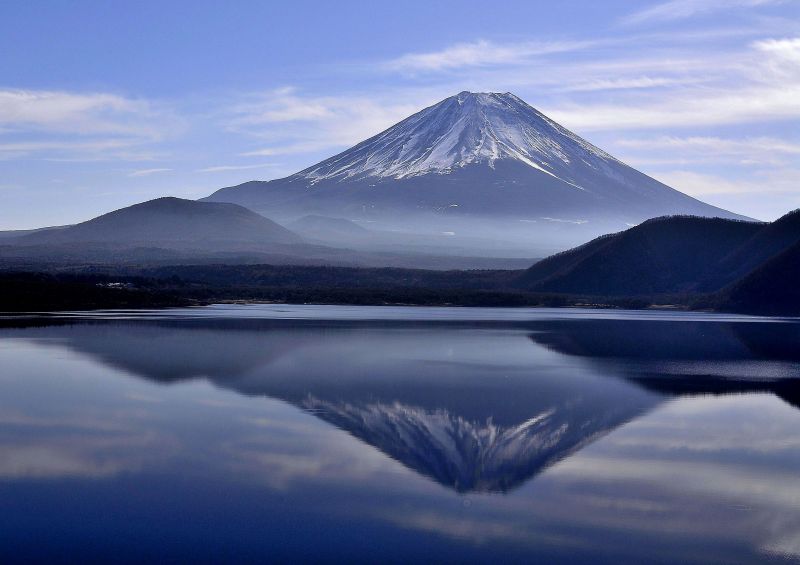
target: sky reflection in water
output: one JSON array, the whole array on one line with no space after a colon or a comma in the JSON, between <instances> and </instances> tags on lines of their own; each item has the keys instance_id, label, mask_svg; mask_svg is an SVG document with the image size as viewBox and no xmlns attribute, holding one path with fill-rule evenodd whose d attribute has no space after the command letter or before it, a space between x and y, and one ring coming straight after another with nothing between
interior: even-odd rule
<instances>
[{"instance_id":1,"label":"sky reflection in water","mask_svg":"<svg viewBox=\"0 0 800 565\"><path fill-rule=\"evenodd\" d=\"M0 327L0 558L4 563L31 558L52 561L169 559L258 561L288 559L400 561L419 559L442 561L556 559L563 562L759 562L800 557L800 384L800 323L727 316L524 310L453 310L431 321L432 310L275 306L166 311L145 314L17 319Z\"/></svg>"}]
</instances>

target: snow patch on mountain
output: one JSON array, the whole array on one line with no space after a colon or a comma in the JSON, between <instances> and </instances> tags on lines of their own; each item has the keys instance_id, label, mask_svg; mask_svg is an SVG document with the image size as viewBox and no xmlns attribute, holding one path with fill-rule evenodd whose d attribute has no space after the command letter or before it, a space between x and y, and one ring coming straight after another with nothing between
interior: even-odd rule
<instances>
[{"instance_id":1,"label":"snow patch on mountain","mask_svg":"<svg viewBox=\"0 0 800 565\"><path fill-rule=\"evenodd\" d=\"M339 180L368 177L401 179L426 174L446 174L471 164L483 163L493 167L497 161L505 159L515 160L578 188L584 189L558 173L574 162L582 162L594 168L605 169L609 161L617 162L614 158L551 120L512 94L462 92L425 109L377 135L344 152L299 173L313 183L332 179Z\"/></svg>"}]
</instances>

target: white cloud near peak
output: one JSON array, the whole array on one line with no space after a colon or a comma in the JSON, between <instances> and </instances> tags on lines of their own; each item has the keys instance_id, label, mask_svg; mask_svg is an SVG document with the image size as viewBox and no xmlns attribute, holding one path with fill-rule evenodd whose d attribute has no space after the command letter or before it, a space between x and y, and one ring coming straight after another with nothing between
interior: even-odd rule
<instances>
[{"instance_id":1,"label":"white cloud near peak","mask_svg":"<svg viewBox=\"0 0 800 565\"><path fill-rule=\"evenodd\" d=\"M250 98L248 102L236 106L230 116L226 118L228 128L234 131L247 134L258 140L262 146L241 154L245 156L269 156L302 153L352 145L376 134L422 108L419 104L413 102L399 103L362 95L346 96L307 96L293 89L284 88Z\"/></svg>"},{"instance_id":2,"label":"white cloud near peak","mask_svg":"<svg viewBox=\"0 0 800 565\"><path fill-rule=\"evenodd\" d=\"M472 42L454 44L438 51L418 53L409 53L388 61L382 65L385 70L407 72L421 72L450 70L458 68L521 63L533 57L584 49L595 43L588 41L524 42L502 44L484 40L479 40Z\"/></svg>"},{"instance_id":3,"label":"white cloud near peak","mask_svg":"<svg viewBox=\"0 0 800 565\"><path fill-rule=\"evenodd\" d=\"M749 48L730 55L727 63L711 65L704 73L702 69L693 69L681 86L670 91L668 95L656 97L629 97L619 104L599 103L578 104L571 102L552 108L549 113L552 118L578 130L619 130L709 126L757 122L800 119L800 39L765 39L752 43ZM691 77L701 78L712 70L716 73L707 83L691 84Z\"/></svg>"}]
</instances>

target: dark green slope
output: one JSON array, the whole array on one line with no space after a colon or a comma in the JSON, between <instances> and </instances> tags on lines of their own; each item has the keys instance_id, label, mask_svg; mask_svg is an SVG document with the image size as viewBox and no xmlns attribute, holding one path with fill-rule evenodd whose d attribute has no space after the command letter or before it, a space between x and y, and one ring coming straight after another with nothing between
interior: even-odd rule
<instances>
[{"instance_id":1,"label":"dark green slope","mask_svg":"<svg viewBox=\"0 0 800 565\"><path fill-rule=\"evenodd\" d=\"M800 247L800 243L796 243L788 249L763 264L738 281L734 283L720 293L719 309L767 315L800 315Z\"/></svg>"},{"instance_id":2,"label":"dark green slope","mask_svg":"<svg viewBox=\"0 0 800 565\"><path fill-rule=\"evenodd\" d=\"M800 240L800 210L796 210L785 215L772 223L766 225L749 240L723 260L716 269L716 277L704 282L703 289L720 288L746 275L768 260L784 251Z\"/></svg>"},{"instance_id":3,"label":"dark green slope","mask_svg":"<svg viewBox=\"0 0 800 565\"><path fill-rule=\"evenodd\" d=\"M760 231L765 224L713 218L678 216L650 220L623 232L599 238L585 245L546 259L528 269L517 282L518 287L533 291L612 296L623 296L689 292L695 290L700 282L718 276L717 265Z\"/></svg>"}]
</instances>

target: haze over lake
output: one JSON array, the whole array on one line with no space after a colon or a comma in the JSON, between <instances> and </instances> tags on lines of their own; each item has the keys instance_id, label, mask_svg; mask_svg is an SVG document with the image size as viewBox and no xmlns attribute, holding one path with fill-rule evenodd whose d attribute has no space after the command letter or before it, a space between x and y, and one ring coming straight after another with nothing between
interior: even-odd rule
<instances>
[{"instance_id":1,"label":"haze over lake","mask_svg":"<svg viewBox=\"0 0 800 565\"><path fill-rule=\"evenodd\" d=\"M800 440L800 320L678 312L249 305L149 311L117 311L3 318L0 333L0 552L1 562L170 561L318 561L443 562L490 561L502 554L504 562L782 562L800 557Z\"/></svg>"}]
</instances>

